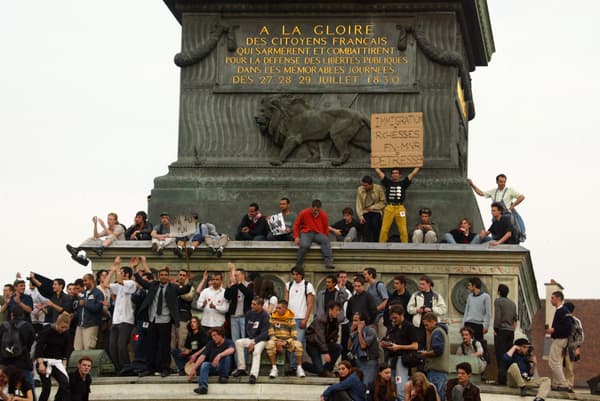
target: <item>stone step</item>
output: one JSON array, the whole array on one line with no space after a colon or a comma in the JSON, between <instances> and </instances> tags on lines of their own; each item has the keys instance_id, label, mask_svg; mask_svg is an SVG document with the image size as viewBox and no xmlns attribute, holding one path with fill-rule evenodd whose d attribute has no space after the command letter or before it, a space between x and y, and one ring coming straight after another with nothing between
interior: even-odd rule
<instances>
[{"instance_id":1,"label":"stone step","mask_svg":"<svg viewBox=\"0 0 600 401\"><path fill-rule=\"evenodd\" d=\"M259 377L256 385L247 384L248 377L230 378L228 384L219 384L216 377L210 377L208 395L198 395L192 391L197 386L197 382L188 383L186 377L172 376L164 378L158 376L142 377L102 377L94 378L90 400L99 401L158 400L186 400L191 399L214 400L258 400L281 401L315 401L319 399L320 395L329 384L337 382L337 379L324 378L309 376L305 378L287 377L280 377L273 379L266 377ZM483 401L518 401L528 400L535 396L535 392L530 390L526 399L521 397L518 390L503 386L485 385L480 385ZM587 389L578 389L575 394L552 392L546 401L554 401L568 399L588 401L600 401L600 396L591 395Z\"/></svg>"}]
</instances>

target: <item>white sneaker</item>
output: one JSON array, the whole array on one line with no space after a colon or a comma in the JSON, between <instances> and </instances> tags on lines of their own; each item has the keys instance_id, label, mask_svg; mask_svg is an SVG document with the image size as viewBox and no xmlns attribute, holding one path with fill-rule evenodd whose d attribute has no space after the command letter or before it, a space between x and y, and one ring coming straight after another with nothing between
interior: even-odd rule
<instances>
[{"instance_id":1,"label":"white sneaker","mask_svg":"<svg viewBox=\"0 0 600 401\"><path fill-rule=\"evenodd\" d=\"M297 369L296 374L297 372L297 377L304 377L306 376L304 371L302 367L303 366L298 366Z\"/></svg>"},{"instance_id":2,"label":"white sneaker","mask_svg":"<svg viewBox=\"0 0 600 401\"><path fill-rule=\"evenodd\" d=\"M276 378L278 375L278 368L276 366L272 366L269 376L271 378Z\"/></svg>"}]
</instances>

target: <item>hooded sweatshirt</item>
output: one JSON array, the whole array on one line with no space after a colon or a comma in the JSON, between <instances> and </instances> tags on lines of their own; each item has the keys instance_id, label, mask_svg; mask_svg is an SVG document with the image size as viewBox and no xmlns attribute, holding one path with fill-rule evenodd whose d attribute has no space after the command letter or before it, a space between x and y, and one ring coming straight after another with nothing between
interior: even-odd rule
<instances>
[{"instance_id":1,"label":"hooded sweatshirt","mask_svg":"<svg viewBox=\"0 0 600 401\"><path fill-rule=\"evenodd\" d=\"M273 339L282 340L286 341L292 339L297 341L297 332L296 328L295 315L290 309L286 309L286 311L282 317L277 311L273 312L269 320L270 325L269 330L269 338Z\"/></svg>"}]
</instances>

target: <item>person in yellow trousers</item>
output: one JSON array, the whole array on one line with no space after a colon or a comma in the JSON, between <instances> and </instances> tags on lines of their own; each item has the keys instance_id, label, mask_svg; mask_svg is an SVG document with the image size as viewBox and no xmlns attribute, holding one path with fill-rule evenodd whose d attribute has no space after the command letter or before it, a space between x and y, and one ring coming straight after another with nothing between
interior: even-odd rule
<instances>
[{"instance_id":1,"label":"person in yellow trousers","mask_svg":"<svg viewBox=\"0 0 600 401\"><path fill-rule=\"evenodd\" d=\"M406 216L406 211L404 204L407 189L410 185L415 175L420 171L420 167L416 167L409 173L407 177L403 178L399 168L395 167L391 169L391 178L388 178L382 170L378 168L375 169L381 180L381 183L385 190L387 205L384 210L383 219L379 239L380 244L388 241L389 231L393 221L395 222L399 232L401 242L408 243L408 234Z\"/></svg>"}]
</instances>

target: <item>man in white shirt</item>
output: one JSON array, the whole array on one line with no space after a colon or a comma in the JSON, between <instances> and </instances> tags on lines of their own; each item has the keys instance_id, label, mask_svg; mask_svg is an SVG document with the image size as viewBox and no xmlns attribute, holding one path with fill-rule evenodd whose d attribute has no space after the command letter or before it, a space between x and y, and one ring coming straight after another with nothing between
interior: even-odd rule
<instances>
[{"instance_id":1,"label":"man in white shirt","mask_svg":"<svg viewBox=\"0 0 600 401\"><path fill-rule=\"evenodd\" d=\"M200 295L197 302L197 308L203 311L202 319L201 321L203 329L208 335L208 332L211 328L222 327L225 322L225 316L229 308L229 303L225 298L225 289L222 287L223 275L220 271L212 275L211 286L203 290Z\"/></svg>"},{"instance_id":2,"label":"man in white shirt","mask_svg":"<svg viewBox=\"0 0 600 401\"><path fill-rule=\"evenodd\" d=\"M130 363L128 347L134 325L134 308L130 297L136 292L136 283L132 279L133 269L138 263L138 258L131 258L130 263L131 267L120 267L121 259L118 255L112 264L110 272L104 277L104 285L109 287L111 295L116 295L112 317L112 326L110 330L109 353L118 373L128 368ZM111 283L111 278L116 272L116 282Z\"/></svg>"},{"instance_id":3,"label":"man in white shirt","mask_svg":"<svg viewBox=\"0 0 600 401\"><path fill-rule=\"evenodd\" d=\"M294 313L297 331L297 339L305 348L305 331L308 326L308 322L309 318L313 312L313 307L316 293L312 284L304 280L304 269L299 266L295 266L291 269L292 279L286 286L285 299L288 303L288 308ZM295 358L290 358L290 367L293 372L297 368Z\"/></svg>"}]
</instances>

